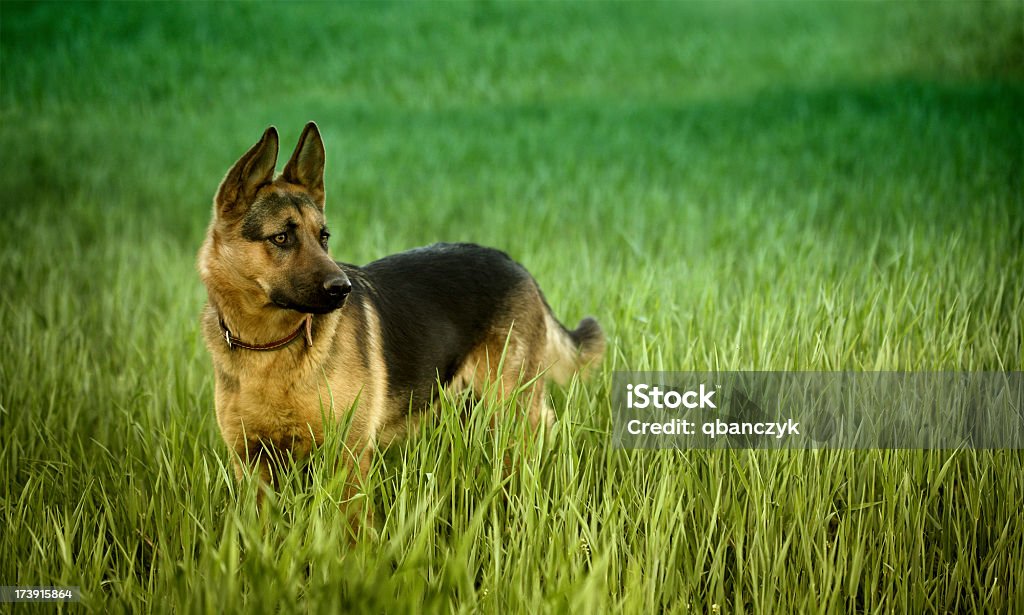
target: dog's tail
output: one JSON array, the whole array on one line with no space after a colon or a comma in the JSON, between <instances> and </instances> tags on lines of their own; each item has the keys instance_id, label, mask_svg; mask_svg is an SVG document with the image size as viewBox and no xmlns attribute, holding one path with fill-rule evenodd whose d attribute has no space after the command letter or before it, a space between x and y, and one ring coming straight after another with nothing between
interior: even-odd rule
<instances>
[{"instance_id":1,"label":"dog's tail","mask_svg":"<svg viewBox=\"0 0 1024 615\"><path fill-rule=\"evenodd\" d=\"M588 368L599 362L606 348L606 340L603 330L593 317L582 318L575 330L569 330L556 319L549 309L546 320L546 342L545 363L548 367L548 374L552 380L562 385L569 381L573 374L580 371L584 376Z\"/></svg>"}]
</instances>

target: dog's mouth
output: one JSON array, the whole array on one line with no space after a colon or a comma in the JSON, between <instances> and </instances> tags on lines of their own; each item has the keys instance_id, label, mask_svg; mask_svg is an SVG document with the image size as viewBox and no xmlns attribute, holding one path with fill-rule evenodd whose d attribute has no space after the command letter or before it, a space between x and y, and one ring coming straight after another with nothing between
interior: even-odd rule
<instances>
[{"instance_id":1,"label":"dog's mouth","mask_svg":"<svg viewBox=\"0 0 1024 615\"><path fill-rule=\"evenodd\" d=\"M322 302L313 303L297 302L279 295L276 296L271 294L271 303L279 308L286 309L308 314L326 314L341 308L346 303L347 295L333 296Z\"/></svg>"}]
</instances>

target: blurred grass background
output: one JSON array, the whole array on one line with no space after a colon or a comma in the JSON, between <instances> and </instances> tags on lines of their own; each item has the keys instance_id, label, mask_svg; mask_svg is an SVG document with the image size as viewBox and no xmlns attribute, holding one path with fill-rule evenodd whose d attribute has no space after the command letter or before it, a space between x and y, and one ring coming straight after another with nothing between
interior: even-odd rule
<instances>
[{"instance_id":1,"label":"blurred grass background","mask_svg":"<svg viewBox=\"0 0 1024 615\"><path fill-rule=\"evenodd\" d=\"M1024 3L999 1L915 3L378 3L0 4L0 198L9 237L0 251L0 465L3 481L0 582L80 585L92 610L261 610L301 601L311 610L609 611L1004 611L1024 606L1021 454L1003 451L773 453L623 452L608 448L610 371L617 369L1021 370L1024 365ZM497 470L503 455L487 431L442 420L377 459L381 540L345 547L329 485L290 486L261 517L231 483L213 415L211 369L197 332L204 294L193 267L216 185L229 166L272 123L282 130L282 158L310 119L318 121L326 142L328 205L334 257L357 264L431 241L469 240L502 248L530 269L565 322L594 313L610 333L609 357L596 379L553 393L561 420L542 462L525 463L509 482Z\"/></svg>"}]
</instances>

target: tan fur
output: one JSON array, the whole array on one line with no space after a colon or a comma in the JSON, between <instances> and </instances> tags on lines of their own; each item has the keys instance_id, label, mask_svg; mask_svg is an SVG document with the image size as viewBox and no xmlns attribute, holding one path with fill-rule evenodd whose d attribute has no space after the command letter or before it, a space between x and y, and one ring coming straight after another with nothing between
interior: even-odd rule
<instances>
[{"instance_id":1,"label":"tan fur","mask_svg":"<svg viewBox=\"0 0 1024 615\"><path fill-rule=\"evenodd\" d=\"M531 284L515 294L510 304L514 308L508 318L494 326L489 336L469 354L460 370L456 374L449 388L454 391L467 388L480 397L492 390L498 403L513 395L522 387L517 398L524 404L528 417L534 429L549 426L553 420L544 395L544 377L547 336L546 308L536 287Z\"/></svg>"}]
</instances>

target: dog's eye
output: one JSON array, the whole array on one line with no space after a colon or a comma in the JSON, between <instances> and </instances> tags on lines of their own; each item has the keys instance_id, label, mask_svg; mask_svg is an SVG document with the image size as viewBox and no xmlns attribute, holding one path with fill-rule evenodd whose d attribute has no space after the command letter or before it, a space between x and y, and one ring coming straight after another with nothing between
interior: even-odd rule
<instances>
[{"instance_id":1,"label":"dog's eye","mask_svg":"<svg viewBox=\"0 0 1024 615\"><path fill-rule=\"evenodd\" d=\"M288 242L288 237L287 233L281 233L276 235L271 239L273 243L280 246L284 245Z\"/></svg>"},{"instance_id":2,"label":"dog's eye","mask_svg":"<svg viewBox=\"0 0 1024 615\"><path fill-rule=\"evenodd\" d=\"M330 235L330 233L325 230L321 231L320 238L321 244L325 246L326 247L327 246Z\"/></svg>"}]
</instances>

